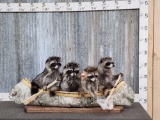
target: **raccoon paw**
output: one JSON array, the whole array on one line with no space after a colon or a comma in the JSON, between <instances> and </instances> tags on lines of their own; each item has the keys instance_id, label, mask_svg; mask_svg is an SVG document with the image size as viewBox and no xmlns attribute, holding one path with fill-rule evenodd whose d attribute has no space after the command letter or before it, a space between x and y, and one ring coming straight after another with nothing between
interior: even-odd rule
<instances>
[{"instance_id":1,"label":"raccoon paw","mask_svg":"<svg viewBox=\"0 0 160 120\"><path fill-rule=\"evenodd\" d=\"M123 73L119 73L119 76L120 74L122 78L123 77Z\"/></svg>"},{"instance_id":2,"label":"raccoon paw","mask_svg":"<svg viewBox=\"0 0 160 120\"><path fill-rule=\"evenodd\" d=\"M98 91L104 93L105 88L106 87L101 85L98 87Z\"/></svg>"},{"instance_id":3,"label":"raccoon paw","mask_svg":"<svg viewBox=\"0 0 160 120\"><path fill-rule=\"evenodd\" d=\"M47 91L47 86L43 86L43 90L46 91Z\"/></svg>"},{"instance_id":4,"label":"raccoon paw","mask_svg":"<svg viewBox=\"0 0 160 120\"><path fill-rule=\"evenodd\" d=\"M54 91L50 91L49 93L51 98L52 97L56 95Z\"/></svg>"},{"instance_id":5,"label":"raccoon paw","mask_svg":"<svg viewBox=\"0 0 160 120\"><path fill-rule=\"evenodd\" d=\"M110 93L108 89L107 88L104 92L104 97L107 97Z\"/></svg>"},{"instance_id":6,"label":"raccoon paw","mask_svg":"<svg viewBox=\"0 0 160 120\"><path fill-rule=\"evenodd\" d=\"M81 95L79 96L84 97L84 95L85 93L81 91L77 93L79 94L77 95Z\"/></svg>"}]
</instances>

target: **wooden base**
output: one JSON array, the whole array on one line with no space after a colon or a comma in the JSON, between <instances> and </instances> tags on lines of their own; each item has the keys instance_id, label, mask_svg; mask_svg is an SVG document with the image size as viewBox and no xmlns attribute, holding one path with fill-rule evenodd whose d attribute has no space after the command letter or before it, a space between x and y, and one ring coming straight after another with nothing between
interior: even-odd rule
<instances>
[{"instance_id":1,"label":"wooden base","mask_svg":"<svg viewBox=\"0 0 160 120\"><path fill-rule=\"evenodd\" d=\"M123 106L116 106L112 109L114 110L103 110L103 109L99 107L85 108L68 108L56 107L52 107L36 106L25 106L24 111L27 113L41 113L39 112L43 113L47 112L60 113L119 113L123 111Z\"/></svg>"}]
</instances>

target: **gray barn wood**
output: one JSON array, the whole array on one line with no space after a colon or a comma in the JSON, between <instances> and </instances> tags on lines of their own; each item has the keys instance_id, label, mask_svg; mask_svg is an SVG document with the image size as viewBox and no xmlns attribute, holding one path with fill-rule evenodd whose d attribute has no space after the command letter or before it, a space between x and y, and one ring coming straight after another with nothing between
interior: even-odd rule
<instances>
[{"instance_id":1,"label":"gray barn wood","mask_svg":"<svg viewBox=\"0 0 160 120\"><path fill-rule=\"evenodd\" d=\"M44 63L46 59L50 56L55 55L62 57L62 65L63 65L70 61L75 61L81 64L81 70L90 65L96 65L101 57L108 56L112 56L115 62L115 66L114 71L115 74L120 72L124 73L124 79L133 89L137 94L139 89L138 64L139 45L138 42L139 38L138 32L139 34L139 10L120 10L118 11L107 11L85 12L74 12L40 13L0 13L0 92L9 92L13 86L17 83L23 78L27 77L28 79L32 79L39 73L44 69ZM54 2L54 0L5 0L0 1L3 2ZM78 0L74 0L73 2L79 1ZM67 0L70 2L72 0Z\"/></svg>"}]
</instances>

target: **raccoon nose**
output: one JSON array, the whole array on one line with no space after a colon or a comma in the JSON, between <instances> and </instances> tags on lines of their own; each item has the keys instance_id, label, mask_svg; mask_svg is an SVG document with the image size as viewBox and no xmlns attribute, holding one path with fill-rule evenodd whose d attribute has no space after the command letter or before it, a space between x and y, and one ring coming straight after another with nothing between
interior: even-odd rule
<instances>
[{"instance_id":1,"label":"raccoon nose","mask_svg":"<svg viewBox=\"0 0 160 120\"><path fill-rule=\"evenodd\" d=\"M76 73L72 72L74 73L71 73L71 76L76 76Z\"/></svg>"}]
</instances>

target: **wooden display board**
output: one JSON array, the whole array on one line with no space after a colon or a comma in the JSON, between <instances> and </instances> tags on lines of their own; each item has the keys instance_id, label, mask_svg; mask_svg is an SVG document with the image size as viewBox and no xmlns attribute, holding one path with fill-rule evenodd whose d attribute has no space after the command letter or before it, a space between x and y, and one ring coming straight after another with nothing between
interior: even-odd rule
<instances>
[{"instance_id":1,"label":"wooden display board","mask_svg":"<svg viewBox=\"0 0 160 120\"><path fill-rule=\"evenodd\" d=\"M28 113L42 113L40 112L44 113L46 112L61 113L119 113L123 111L123 106L116 106L111 110L103 110L103 109L99 107L83 108L68 108L56 107L52 107L36 106L25 106L24 111Z\"/></svg>"}]
</instances>

